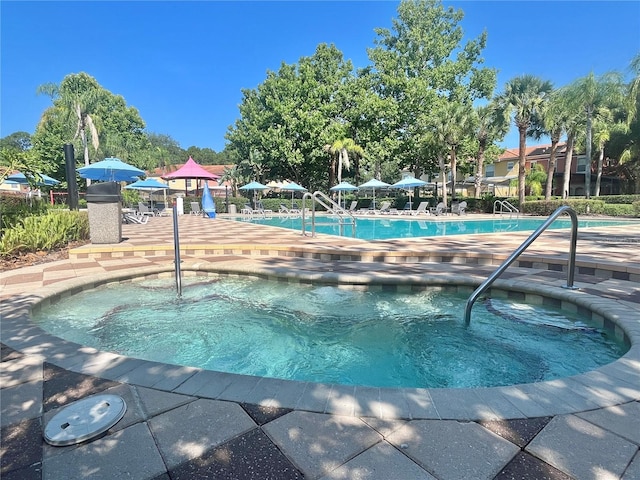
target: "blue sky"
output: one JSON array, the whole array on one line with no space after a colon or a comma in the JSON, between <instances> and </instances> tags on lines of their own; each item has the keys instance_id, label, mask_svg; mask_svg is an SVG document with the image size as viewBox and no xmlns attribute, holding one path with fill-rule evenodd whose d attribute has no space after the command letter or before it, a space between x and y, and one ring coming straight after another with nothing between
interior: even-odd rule
<instances>
[{"instance_id":1,"label":"blue sky","mask_svg":"<svg viewBox=\"0 0 640 480\"><path fill-rule=\"evenodd\" d=\"M69 73L87 72L112 93L122 95L128 104L138 109L150 132L170 135L185 149L192 145L222 151L227 127L237 119L242 88L254 88L265 80L266 70L277 70L282 62L295 63L303 56L311 56L319 43L334 43L357 68L369 64L366 49L374 45L376 27L390 28L399 2L385 1L252 1L130 2L123 1L37 2L3 0L0 4L1 37L0 84L0 137L19 131L33 133L43 111L52 103L48 97L36 95L37 86L50 82L58 83ZM561 86L593 71L597 76L613 69L626 73L630 61L640 50L640 1L458 1L442 2L466 12L461 25L470 39L487 30L488 44L484 52L485 65L499 69L498 90L512 77L531 73ZM502 145L517 148L517 134L513 130Z\"/></svg>"}]
</instances>

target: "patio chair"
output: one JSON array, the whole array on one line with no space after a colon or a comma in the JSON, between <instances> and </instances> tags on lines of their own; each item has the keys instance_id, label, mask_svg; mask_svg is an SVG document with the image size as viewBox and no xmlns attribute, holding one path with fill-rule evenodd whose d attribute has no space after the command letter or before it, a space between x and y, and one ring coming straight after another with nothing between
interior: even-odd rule
<instances>
[{"instance_id":1,"label":"patio chair","mask_svg":"<svg viewBox=\"0 0 640 480\"><path fill-rule=\"evenodd\" d=\"M429 207L429 202L427 201L423 201L418 205L417 209L413 211L409 210L411 213L411 215L415 215L414 216L422 214L428 215L430 214Z\"/></svg>"},{"instance_id":2,"label":"patio chair","mask_svg":"<svg viewBox=\"0 0 640 480\"><path fill-rule=\"evenodd\" d=\"M122 217L123 223L130 224L147 224L149 217L149 215L138 214L132 213L123 213Z\"/></svg>"},{"instance_id":3,"label":"patio chair","mask_svg":"<svg viewBox=\"0 0 640 480\"><path fill-rule=\"evenodd\" d=\"M356 212L357 202L358 204L357 200L353 200L350 205L347 212L354 213Z\"/></svg>"},{"instance_id":4,"label":"patio chair","mask_svg":"<svg viewBox=\"0 0 640 480\"><path fill-rule=\"evenodd\" d=\"M443 202L439 202L436 206L430 209L432 213L436 215L437 216L442 215L446 215L447 211L447 208Z\"/></svg>"},{"instance_id":5,"label":"patio chair","mask_svg":"<svg viewBox=\"0 0 640 480\"><path fill-rule=\"evenodd\" d=\"M191 212L192 215L199 215L203 214L199 203L197 202L190 202Z\"/></svg>"},{"instance_id":6,"label":"patio chair","mask_svg":"<svg viewBox=\"0 0 640 480\"><path fill-rule=\"evenodd\" d=\"M466 213L467 201L463 201L452 205L451 210L451 214L455 213L459 215L460 216L465 214Z\"/></svg>"},{"instance_id":7,"label":"patio chair","mask_svg":"<svg viewBox=\"0 0 640 480\"><path fill-rule=\"evenodd\" d=\"M254 212L253 208L248 204L245 204L240 213L243 215L250 216L252 216Z\"/></svg>"},{"instance_id":8,"label":"patio chair","mask_svg":"<svg viewBox=\"0 0 640 480\"><path fill-rule=\"evenodd\" d=\"M139 215L148 216L153 216L155 215L153 211L143 202L139 202L138 205L138 213Z\"/></svg>"},{"instance_id":9,"label":"patio chair","mask_svg":"<svg viewBox=\"0 0 640 480\"><path fill-rule=\"evenodd\" d=\"M390 210L391 202L387 201L383 201L380 206L379 210L374 210L373 213L380 214L389 214Z\"/></svg>"}]
</instances>

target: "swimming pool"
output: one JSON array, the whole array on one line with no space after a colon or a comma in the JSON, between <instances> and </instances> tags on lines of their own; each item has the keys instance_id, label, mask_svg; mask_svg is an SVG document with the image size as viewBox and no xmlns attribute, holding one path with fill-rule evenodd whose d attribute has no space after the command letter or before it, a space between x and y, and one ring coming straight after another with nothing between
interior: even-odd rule
<instances>
[{"instance_id":1,"label":"swimming pool","mask_svg":"<svg viewBox=\"0 0 640 480\"><path fill-rule=\"evenodd\" d=\"M384 387L483 387L537 382L582 373L618 359L628 349L605 332L574 315L557 309L498 299L490 300L475 308L473 325L465 327L462 318L464 295L432 287L393 293L382 289L353 290L331 285L289 284L242 276L237 277L207 277L186 279L183 299L175 298L171 281L158 279L122 284L111 284L64 299L34 315L34 321L46 330L69 341L133 357L232 373L303 381Z\"/></svg>"},{"instance_id":2,"label":"swimming pool","mask_svg":"<svg viewBox=\"0 0 640 480\"><path fill-rule=\"evenodd\" d=\"M424 237L524 231L535 231L547 218L506 218L486 219L448 218L444 219L432 218L400 218L393 216L382 216L374 218L355 218L356 222L355 238L366 240L377 240ZM281 227L301 231L303 226L301 217L274 216L270 218L248 218L237 217L236 220L257 224ZM340 228L337 217L322 215L317 218L316 233L340 236ZM623 225L630 221L579 219L579 228ZM553 229L567 229L571 227L571 221L567 218L559 218L548 228ZM352 227L348 225L343 227L345 236L352 236ZM307 232L311 231L310 223L307 223Z\"/></svg>"}]
</instances>

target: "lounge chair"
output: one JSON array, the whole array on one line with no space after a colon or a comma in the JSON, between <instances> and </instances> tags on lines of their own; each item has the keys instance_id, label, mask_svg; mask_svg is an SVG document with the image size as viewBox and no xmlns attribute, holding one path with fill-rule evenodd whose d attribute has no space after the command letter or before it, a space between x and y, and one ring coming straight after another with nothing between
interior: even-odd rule
<instances>
[{"instance_id":1,"label":"lounge chair","mask_svg":"<svg viewBox=\"0 0 640 480\"><path fill-rule=\"evenodd\" d=\"M190 202L191 212L192 215L199 215L203 213L198 202Z\"/></svg>"},{"instance_id":2,"label":"lounge chair","mask_svg":"<svg viewBox=\"0 0 640 480\"><path fill-rule=\"evenodd\" d=\"M379 209L374 211L373 213L380 214L388 214L390 210L391 202L387 201L383 201L381 204Z\"/></svg>"},{"instance_id":3,"label":"lounge chair","mask_svg":"<svg viewBox=\"0 0 640 480\"><path fill-rule=\"evenodd\" d=\"M350 205L347 211L351 213L355 213L356 212L357 202L358 204L357 200L353 200Z\"/></svg>"},{"instance_id":4,"label":"lounge chair","mask_svg":"<svg viewBox=\"0 0 640 480\"><path fill-rule=\"evenodd\" d=\"M243 215L250 216L254 215L254 211L249 204L245 204L240 213Z\"/></svg>"},{"instance_id":5,"label":"lounge chair","mask_svg":"<svg viewBox=\"0 0 640 480\"><path fill-rule=\"evenodd\" d=\"M414 216L422 214L428 215L430 214L429 207L429 202L427 201L423 201L418 205L417 209L413 211L409 210L411 213L411 215L415 215Z\"/></svg>"},{"instance_id":6,"label":"lounge chair","mask_svg":"<svg viewBox=\"0 0 640 480\"><path fill-rule=\"evenodd\" d=\"M134 213L123 213L123 223L130 224L146 224L148 221L149 215L138 214Z\"/></svg>"},{"instance_id":7,"label":"lounge chair","mask_svg":"<svg viewBox=\"0 0 640 480\"><path fill-rule=\"evenodd\" d=\"M436 207L431 208L431 212L437 216L442 215L446 215L447 211L447 208L443 202L441 202L436 205Z\"/></svg>"},{"instance_id":8,"label":"lounge chair","mask_svg":"<svg viewBox=\"0 0 640 480\"><path fill-rule=\"evenodd\" d=\"M149 216L153 216L155 215L153 211L144 203L139 201L138 206L137 213L140 215Z\"/></svg>"},{"instance_id":9,"label":"lounge chair","mask_svg":"<svg viewBox=\"0 0 640 480\"><path fill-rule=\"evenodd\" d=\"M269 209L265 209L263 204L261 201L257 201L255 205L254 212L255 213L259 214L266 218L271 218L272 214L273 214L273 210Z\"/></svg>"},{"instance_id":10,"label":"lounge chair","mask_svg":"<svg viewBox=\"0 0 640 480\"><path fill-rule=\"evenodd\" d=\"M462 215L466 214L467 201L463 201L452 205L451 210L451 214L455 213L459 215L459 216Z\"/></svg>"}]
</instances>

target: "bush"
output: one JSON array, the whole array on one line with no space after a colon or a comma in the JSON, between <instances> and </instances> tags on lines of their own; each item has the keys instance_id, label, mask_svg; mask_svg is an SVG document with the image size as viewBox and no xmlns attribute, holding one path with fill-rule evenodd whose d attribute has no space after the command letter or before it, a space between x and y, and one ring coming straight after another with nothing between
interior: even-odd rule
<instances>
[{"instance_id":1,"label":"bush","mask_svg":"<svg viewBox=\"0 0 640 480\"><path fill-rule=\"evenodd\" d=\"M558 200L542 201L536 201L526 202L522 211L528 214L546 216L550 215L558 208L563 205L568 205L578 214L605 214L605 204L602 200L584 199L556 199Z\"/></svg>"},{"instance_id":2,"label":"bush","mask_svg":"<svg viewBox=\"0 0 640 480\"><path fill-rule=\"evenodd\" d=\"M21 220L29 216L36 215L41 215L47 212L49 208L48 202L41 198L26 199L22 196L16 195L2 195L0 198L0 228L3 232L19 224Z\"/></svg>"},{"instance_id":3,"label":"bush","mask_svg":"<svg viewBox=\"0 0 640 480\"><path fill-rule=\"evenodd\" d=\"M0 242L0 256L9 256L29 252L33 252L42 250L47 251L66 246L71 241L87 240L89 236L89 225L87 212L66 211L52 211L45 215L25 217L10 229L5 230Z\"/></svg>"}]
</instances>

